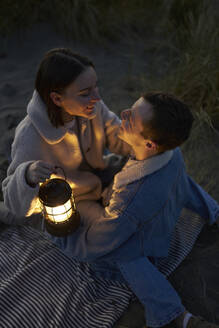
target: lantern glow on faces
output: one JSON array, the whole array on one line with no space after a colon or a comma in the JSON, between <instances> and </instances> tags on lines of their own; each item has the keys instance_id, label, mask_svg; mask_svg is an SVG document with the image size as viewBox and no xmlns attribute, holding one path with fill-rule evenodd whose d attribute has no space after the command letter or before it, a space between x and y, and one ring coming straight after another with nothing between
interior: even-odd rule
<instances>
[{"instance_id":1,"label":"lantern glow on faces","mask_svg":"<svg viewBox=\"0 0 219 328\"><path fill-rule=\"evenodd\" d=\"M50 234L61 237L66 235L76 230L80 223L80 216L76 208L73 195L72 189L66 181L62 179L54 178L56 179L50 179L45 182L41 184L39 191L39 198L42 205L42 210L45 221L45 225L46 229Z\"/></svg>"}]
</instances>

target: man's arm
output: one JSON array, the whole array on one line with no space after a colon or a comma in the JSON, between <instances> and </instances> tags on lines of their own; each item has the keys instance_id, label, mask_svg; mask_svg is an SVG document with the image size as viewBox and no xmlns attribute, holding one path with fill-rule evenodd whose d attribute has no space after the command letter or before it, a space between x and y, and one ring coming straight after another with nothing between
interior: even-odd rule
<instances>
[{"instance_id":1,"label":"man's arm","mask_svg":"<svg viewBox=\"0 0 219 328\"><path fill-rule=\"evenodd\" d=\"M198 213L201 217L205 218L208 223L211 224L219 222L219 207L218 202L211 197L202 187L194 182L192 178L188 176L189 190L189 194L188 201L185 207L186 207Z\"/></svg>"}]
</instances>

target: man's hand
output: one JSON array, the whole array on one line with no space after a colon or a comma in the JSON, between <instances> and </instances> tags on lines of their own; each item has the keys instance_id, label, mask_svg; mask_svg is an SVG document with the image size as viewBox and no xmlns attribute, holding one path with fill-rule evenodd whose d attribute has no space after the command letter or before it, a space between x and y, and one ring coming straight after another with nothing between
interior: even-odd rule
<instances>
[{"instance_id":1,"label":"man's hand","mask_svg":"<svg viewBox=\"0 0 219 328\"><path fill-rule=\"evenodd\" d=\"M49 179L51 174L54 173L56 173L56 169L54 165L39 160L39 161L34 162L28 166L27 170L26 171L26 178L27 184L31 186L31 187L35 187L38 183L43 182L47 179Z\"/></svg>"}]
</instances>

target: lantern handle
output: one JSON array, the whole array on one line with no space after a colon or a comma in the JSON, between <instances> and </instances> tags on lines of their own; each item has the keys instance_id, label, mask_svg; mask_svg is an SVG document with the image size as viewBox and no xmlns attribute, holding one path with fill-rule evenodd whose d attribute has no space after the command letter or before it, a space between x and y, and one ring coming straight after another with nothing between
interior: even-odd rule
<instances>
[{"instance_id":1,"label":"lantern handle","mask_svg":"<svg viewBox=\"0 0 219 328\"><path fill-rule=\"evenodd\" d=\"M65 172L63 168L59 166L55 166L55 169L61 169L61 170L64 176L66 182L67 180Z\"/></svg>"}]
</instances>

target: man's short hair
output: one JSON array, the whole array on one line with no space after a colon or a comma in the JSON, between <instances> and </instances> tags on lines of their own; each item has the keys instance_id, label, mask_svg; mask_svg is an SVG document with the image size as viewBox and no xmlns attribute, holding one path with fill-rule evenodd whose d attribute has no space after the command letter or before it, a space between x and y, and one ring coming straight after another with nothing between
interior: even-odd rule
<instances>
[{"instance_id":1,"label":"man's short hair","mask_svg":"<svg viewBox=\"0 0 219 328\"><path fill-rule=\"evenodd\" d=\"M172 95L160 92L145 93L143 97L147 102L151 104L153 110L153 114L152 118L149 122L145 122L143 133L144 138L150 139L156 143L158 147L159 153L168 150L173 149L179 146L188 139L193 124L194 118L189 107L183 102Z\"/></svg>"}]
</instances>

